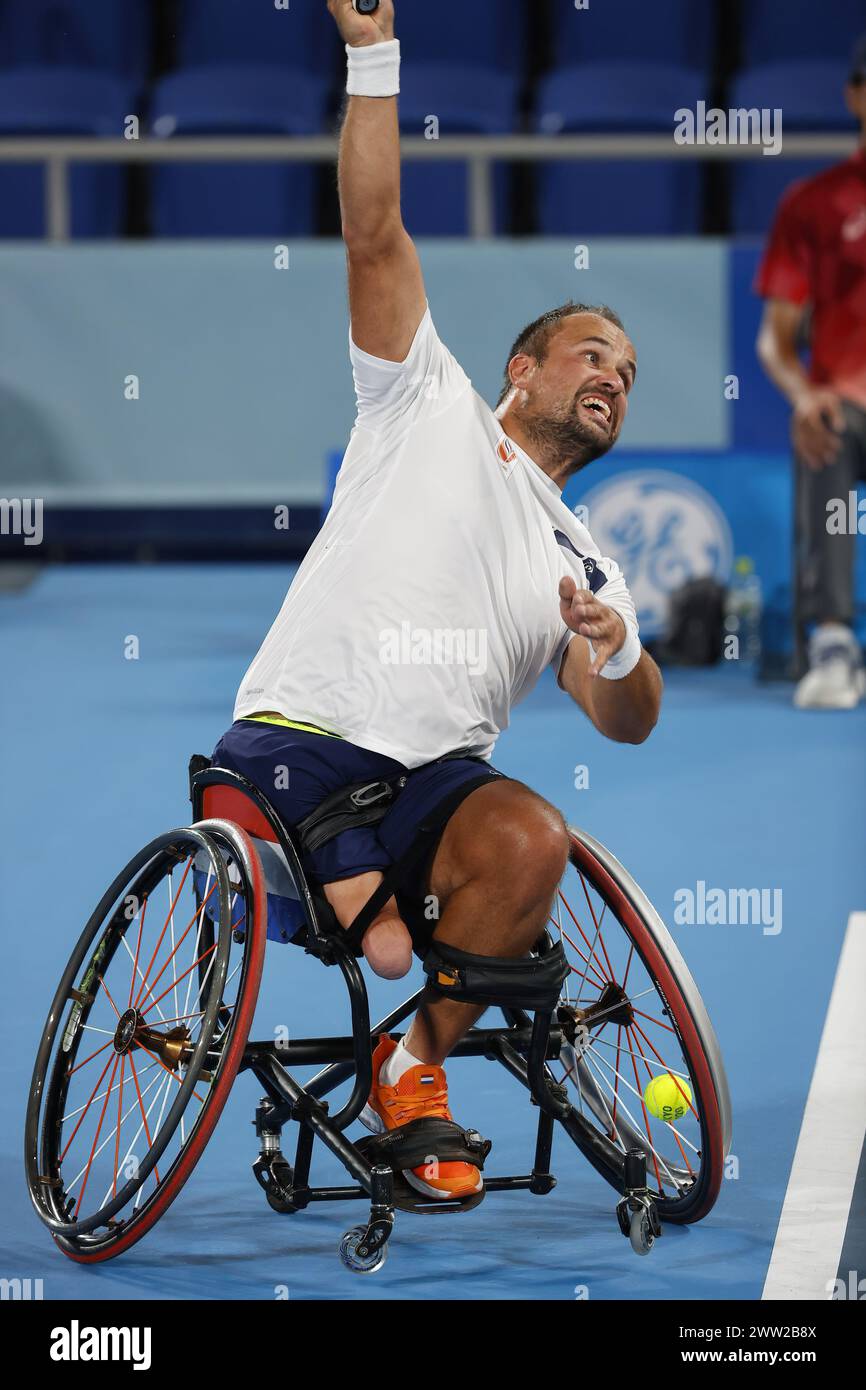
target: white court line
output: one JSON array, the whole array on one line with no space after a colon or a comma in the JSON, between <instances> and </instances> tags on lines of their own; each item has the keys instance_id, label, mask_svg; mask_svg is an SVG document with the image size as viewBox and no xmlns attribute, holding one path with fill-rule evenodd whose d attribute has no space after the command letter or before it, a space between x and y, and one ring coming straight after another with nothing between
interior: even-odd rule
<instances>
[{"instance_id":1,"label":"white court line","mask_svg":"<svg viewBox=\"0 0 866 1390\"><path fill-rule=\"evenodd\" d=\"M763 1300L830 1300L841 1253L866 1125L866 912L851 913L837 969L780 1220L762 1294Z\"/></svg>"}]
</instances>

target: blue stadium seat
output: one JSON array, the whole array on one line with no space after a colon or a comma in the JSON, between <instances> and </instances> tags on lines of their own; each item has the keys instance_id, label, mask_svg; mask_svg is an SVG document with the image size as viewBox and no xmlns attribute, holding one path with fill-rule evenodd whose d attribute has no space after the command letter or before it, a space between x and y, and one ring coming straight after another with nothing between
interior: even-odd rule
<instances>
[{"instance_id":1,"label":"blue stadium seat","mask_svg":"<svg viewBox=\"0 0 866 1390\"><path fill-rule=\"evenodd\" d=\"M802 130L855 131L855 122L845 108L842 90L846 74L845 62L832 60L768 64L739 74L731 85L727 105L736 108L780 108L783 113L783 132ZM732 201L731 210L732 230L738 234L749 235L764 234L769 229L782 194L796 180L809 177L832 165L832 159L806 160L764 156L759 159L735 162L731 170Z\"/></svg>"},{"instance_id":2,"label":"blue stadium seat","mask_svg":"<svg viewBox=\"0 0 866 1390\"><path fill-rule=\"evenodd\" d=\"M405 135L423 135L432 115L438 120L440 136L462 133L513 133L517 117L518 85L515 77L469 66L405 63L401 73L400 126ZM402 175L402 203L405 224L412 235L466 235L469 229L468 206L468 172L465 162L404 160ZM508 169L494 166L494 214L496 231L509 231L508 198Z\"/></svg>"},{"instance_id":3,"label":"blue stadium seat","mask_svg":"<svg viewBox=\"0 0 866 1390\"><path fill-rule=\"evenodd\" d=\"M456 62L461 66L486 67L494 71L519 75L525 71L527 51L527 12L534 7L523 0L469 0L454 11L455 21L444 18L447 13L440 4L426 0L405 0L398 12L398 27L404 61L409 63Z\"/></svg>"},{"instance_id":4,"label":"blue stadium seat","mask_svg":"<svg viewBox=\"0 0 866 1390\"><path fill-rule=\"evenodd\" d=\"M23 68L0 73L0 136L74 135L121 136L124 117L134 109L134 86L126 80L87 69L53 67L45 68ZM125 171L120 165L75 165L71 171L71 230L73 237L84 238L116 236L123 230ZM44 168L42 164L24 165L0 164L0 237L42 237L45 233Z\"/></svg>"},{"instance_id":5,"label":"blue stadium seat","mask_svg":"<svg viewBox=\"0 0 866 1390\"><path fill-rule=\"evenodd\" d=\"M538 231L548 235L604 235L625 234L666 235L698 233L701 223L701 168L694 161L599 161L548 161L538 166ZM543 134L636 131L673 133L674 113L679 107L693 108L703 94L703 79L696 71L655 64L618 63L609 65L589 64L553 72L539 86L535 127Z\"/></svg>"},{"instance_id":6,"label":"blue stadium seat","mask_svg":"<svg viewBox=\"0 0 866 1390\"><path fill-rule=\"evenodd\" d=\"M802 58L839 58L846 61L858 35L866 31L866 0L821 0L820 5L811 0L757 0L748 0L742 8L742 41L743 63L747 67Z\"/></svg>"},{"instance_id":7,"label":"blue stadium seat","mask_svg":"<svg viewBox=\"0 0 866 1390\"><path fill-rule=\"evenodd\" d=\"M151 5L147 0L80 0L4 0L0 5L0 67L52 65L98 69L140 79L147 71L151 45Z\"/></svg>"},{"instance_id":8,"label":"blue stadium seat","mask_svg":"<svg viewBox=\"0 0 866 1390\"><path fill-rule=\"evenodd\" d=\"M293 0L288 9L275 9L274 0L180 0L180 14L178 26L178 66L184 67L212 64L285 64L322 77L331 77L340 45L338 32L323 0Z\"/></svg>"},{"instance_id":9,"label":"blue stadium seat","mask_svg":"<svg viewBox=\"0 0 866 1390\"><path fill-rule=\"evenodd\" d=\"M569 0L555 0L552 9L551 67L559 68L587 62L642 61L708 70L714 37L715 6L704 0L610 0L605 3L592 2L587 9L577 10Z\"/></svg>"},{"instance_id":10,"label":"blue stadium seat","mask_svg":"<svg viewBox=\"0 0 866 1390\"><path fill-rule=\"evenodd\" d=\"M832 60L808 60L768 64L738 73L731 83L727 105L736 108L781 108L783 112L783 128L787 130L856 130L856 122L847 110L844 99L844 89L847 73L845 61Z\"/></svg>"},{"instance_id":11,"label":"blue stadium seat","mask_svg":"<svg viewBox=\"0 0 866 1390\"><path fill-rule=\"evenodd\" d=\"M225 237L311 235L315 229L316 171L311 165L257 163L157 165L153 172L152 221L155 235L170 237L215 236ZM279 66L206 67L175 72L156 85L152 105L152 131L155 136L218 134L233 135L320 134L325 114L328 83Z\"/></svg>"}]
</instances>

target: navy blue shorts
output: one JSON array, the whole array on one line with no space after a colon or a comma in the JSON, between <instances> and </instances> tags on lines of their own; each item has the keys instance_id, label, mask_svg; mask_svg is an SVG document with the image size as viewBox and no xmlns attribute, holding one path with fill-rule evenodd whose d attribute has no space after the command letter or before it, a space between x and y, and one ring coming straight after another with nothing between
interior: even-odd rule
<instances>
[{"instance_id":1,"label":"navy blue shorts","mask_svg":"<svg viewBox=\"0 0 866 1390\"><path fill-rule=\"evenodd\" d=\"M383 871L413 848L420 826L443 801L457 792L460 786L488 775L490 781L504 776L486 762L472 757L445 758L410 771L397 761L339 738L288 727L243 719L235 722L217 744L212 756L214 764L239 773L261 790L286 824L293 828L334 792L353 783L406 776L407 782L378 825L345 830L315 851L301 855L305 872L322 885L370 871ZM397 893L398 905L417 920L427 883L417 883L411 906L406 893ZM429 938L436 923L429 923L426 934Z\"/></svg>"}]
</instances>

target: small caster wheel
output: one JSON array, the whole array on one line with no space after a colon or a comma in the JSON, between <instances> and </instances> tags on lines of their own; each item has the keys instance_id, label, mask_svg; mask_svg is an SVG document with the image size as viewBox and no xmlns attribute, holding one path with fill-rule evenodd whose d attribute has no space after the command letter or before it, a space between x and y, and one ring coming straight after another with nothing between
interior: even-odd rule
<instances>
[{"instance_id":1,"label":"small caster wheel","mask_svg":"<svg viewBox=\"0 0 866 1390\"><path fill-rule=\"evenodd\" d=\"M364 1244L368 1227L359 1226L350 1229L342 1237L339 1249L340 1258L347 1269L355 1273L370 1274L377 1272L384 1264L387 1254L387 1244L383 1243L378 1247L371 1249Z\"/></svg>"},{"instance_id":2,"label":"small caster wheel","mask_svg":"<svg viewBox=\"0 0 866 1390\"><path fill-rule=\"evenodd\" d=\"M293 1214L299 1209L293 1199L293 1171L291 1166L281 1153L271 1154L260 1154L253 1165L253 1174L264 1193L271 1209L282 1214Z\"/></svg>"},{"instance_id":3,"label":"small caster wheel","mask_svg":"<svg viewBox=\"0 0 866 1390\"><path fill-rule=\"evenodd\" d=\"M275 1183L265 1188L266 1199L272 1210L281 1214L294 1214L299 1210L288 1194L288 1189L284 1189L281 1185Z\"/></svg>"},{"instance_id":4,"label":"small caster wheel","mask_svg":"<svg viewBox=\"0 0 866 1390\"><path fill-rule=\"evenodd\" d=\"M629 1228L629 1237L632 1248L636 1254L643 1256L648 1254L653 1248L655 1241L655 1235L652 1228L649 1213L642 1208L632 1213Z\"/></svg>"}]
</instances>

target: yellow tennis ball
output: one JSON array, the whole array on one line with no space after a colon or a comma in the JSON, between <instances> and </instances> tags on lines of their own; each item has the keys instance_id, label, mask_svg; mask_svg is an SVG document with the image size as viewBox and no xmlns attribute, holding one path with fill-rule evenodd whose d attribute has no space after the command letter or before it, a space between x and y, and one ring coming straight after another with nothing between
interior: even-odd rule
<instances>
[{"instance_id":1,"label":"yellow tennis ball","mask_svg":"<svg viewBox=\"0 0 866 1390\"><path fill-rule=\"evenodd\" d=\"M669 1124L681 1118L686 1114L692 1099L691 1089L683 1078L675 1078L669 1073L662 1073L652 1078L647 1084L644 1093L644 1097L647 1108L653 1116Z\"/></svg>"}]
</instances>

